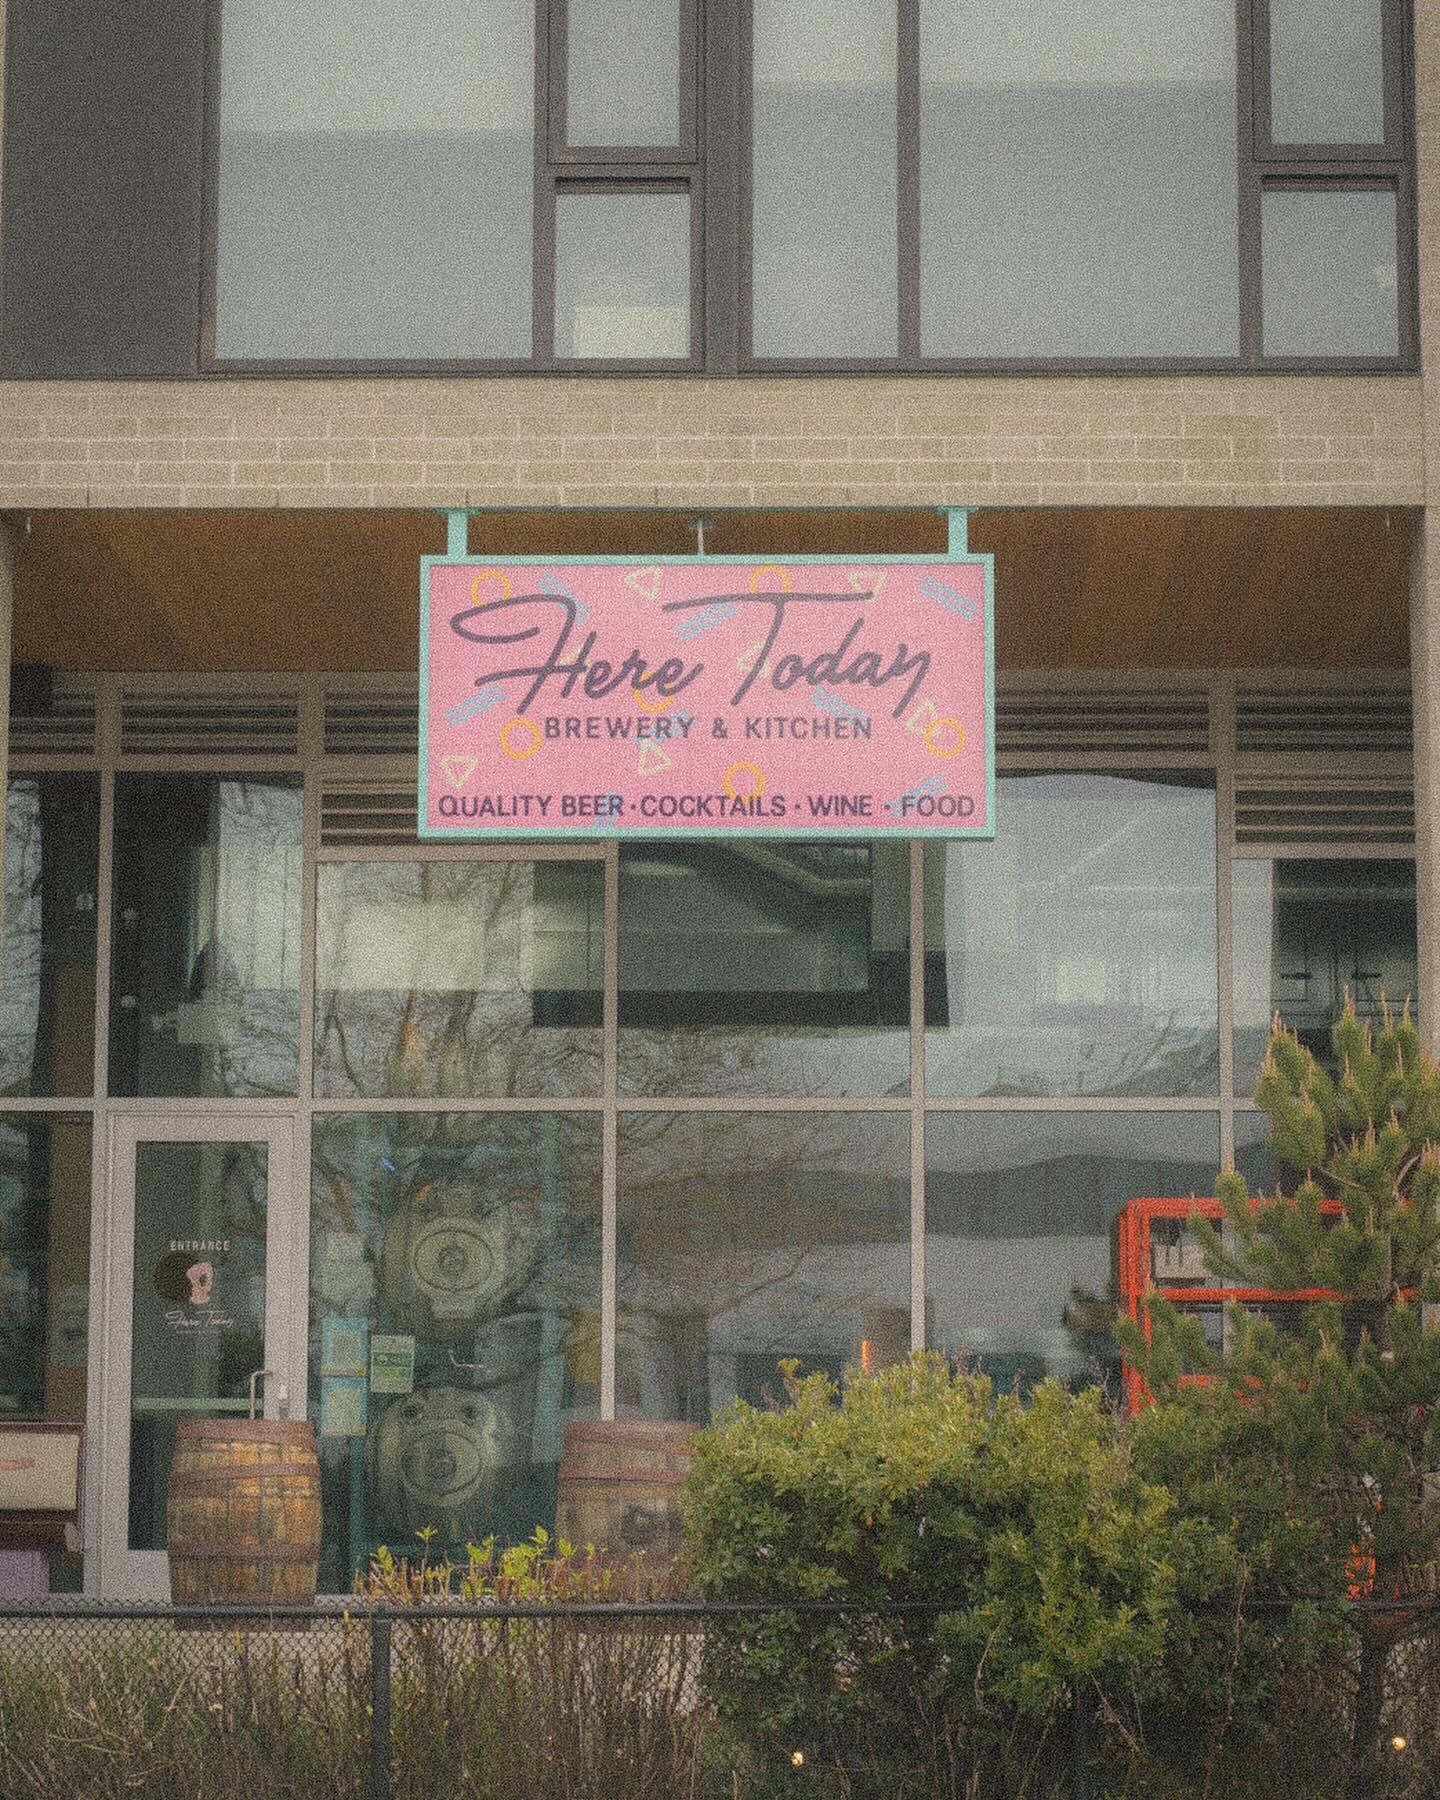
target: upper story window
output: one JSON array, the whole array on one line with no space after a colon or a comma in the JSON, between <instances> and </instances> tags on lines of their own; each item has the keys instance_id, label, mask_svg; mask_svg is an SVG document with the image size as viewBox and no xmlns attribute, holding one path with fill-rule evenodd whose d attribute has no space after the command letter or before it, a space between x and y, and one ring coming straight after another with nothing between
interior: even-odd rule
<instances>
[{"instance_id":1,"label":"upper story window","mask_svg":"<svg viewBox=\"0 0 1440 1800\"><path fill-rule=\"evenodd\" d=\"M1400 0L901 0L224 0L212 49L203 361L208 368L388 366L671 370L1406 367L1415 361L1412 171Z\"/></svg>"}]
</instances>

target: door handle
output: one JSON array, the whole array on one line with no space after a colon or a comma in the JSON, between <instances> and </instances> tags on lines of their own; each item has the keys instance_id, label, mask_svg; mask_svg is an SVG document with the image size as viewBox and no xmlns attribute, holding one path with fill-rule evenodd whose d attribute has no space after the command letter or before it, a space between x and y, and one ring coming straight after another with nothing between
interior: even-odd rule
<instances>
[{"instance_id":1,"label":"door handle","mask_svg":"<svg viewBox=\"0 0 1440 1800\"><path fill-rule=\"evenodd\" d=\"M249 1380L249 1417L252 1422L256 1419L257 1407L257 1386L260 1381L275 1379L275 1372L267 1369L259 1369L251 1373ZM283 1382L279 1382L274 1394L278 1417L283 1420L289 1418L288 1388Z\"/></svg>"}]
</instances>

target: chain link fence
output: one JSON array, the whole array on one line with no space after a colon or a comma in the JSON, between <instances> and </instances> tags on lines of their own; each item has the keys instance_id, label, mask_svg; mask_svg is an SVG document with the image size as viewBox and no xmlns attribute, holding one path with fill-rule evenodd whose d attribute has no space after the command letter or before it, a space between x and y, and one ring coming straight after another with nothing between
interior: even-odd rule
<instances>
[{"instance_id":1,"label":"chain link fence","mask_svg":"<svg viewBox=\"0 0 1440 1800\"><path fill-rule=\"evenodd\" d=\"M1327 1677L1290 1685L1277 1659L1273 1729L1263 1744L1227 1745L1223 1683L1194 1737L1204 1753L1164 1757L1099 1694L1068 1696L1050 1713L989 1732L982 1757L971 1725L916 1697L910 1709L876 1708L877 1733L851 1729L841 1741L797 1726L793 1744L757 1746L717 1714L709 1681L734 1654L765 1655L781 1634L845 1630L912 1644L946 1607L938 1601L907 1607L713 1605L700 1603L390 1607L187 1610L66 1604L0 1611L0 1794L11 1800L145 1795L150 1800L630 1800L768 1800L772 1796L939 1800L1198 1800L1202 1796L1343 1800L1355 1669L1342 1619ZM1429 1606L1398 1619L1386 1677L1383 1734L1365 1792L1379 1800L1433 1800L1440 1795L1440 1612ZM1245 1627L1269 1630L1262 1610Z\"/></svg>"}]
</instances>

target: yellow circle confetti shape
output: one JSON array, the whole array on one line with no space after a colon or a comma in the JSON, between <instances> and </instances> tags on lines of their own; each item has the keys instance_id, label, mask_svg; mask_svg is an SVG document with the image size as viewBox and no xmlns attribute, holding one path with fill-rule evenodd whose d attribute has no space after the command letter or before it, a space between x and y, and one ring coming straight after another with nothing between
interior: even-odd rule
<instances>
[{"instance_id":1,"label":"yellow circle confetti shape","mask_svg":"<svg viewBox=\"0 0 1440 1800\"><path fill-rule=\"evenodd\" d=\"M672 695L665 698L658 704L653 703L637 688L632 687L631 692L637 707L649 713L656 714L662 714L674 703L676 696Z\"/></svg>"},{"instance_id":2,"label":"yellow circle confetti shape","mask_svg":"<svg viewBox=\"0 0 1440 1800\"><path fill-rule=\"evenodd\" d=\"M490 603L480 598L480 590L482 583L489 581L499 582L501 590L500 600L511 599L513 590L511 580L501 569L485 569L477 572L472 580L471 589L471 600L474 607L480 608Z\"/></svg>"},{"instance_id":3,"label":"yellow circle confetti shape","mask_svg":"<svg viewBox=\"0 0 1440 1800\"><path fill-rule=\"evenodd\" d=\"M924 728L923 741L932 755L941 759L949 759L961 753L965 749L966 737L964 729L958 720L944 715L938 715ZM937 735L948 728L954 735L954 744L947 748L941 747L937 742Z\"/></svg>"},{"instance_id":4,"label":"yellow circle confetti shape","mask_svg":"<svg viewBox=\"0 0 1440 1800\"><path fill-rule=\"evenodd\" d=\"M770 564L756 566L752 571L749 582L749 590L752 594L762 591L758 584L763 576L774 575L779 577L781 594L788 594L791 590L791 578L787 569L780 565Z\"/></svg>"},{"instance_id":5,"label":"yellow circle confetti shape","mask_svg":"<svg viewBox=\"0 0 1440 1800\"><path fill-rule=\"evenodd\" d=\"M540 731L533 721L522 715L517 715L508 720L500 729L499 738L502 751L514 760L525 760L537 751L542 741ZM529 734L529 740L524 748L514 748L510 740L518 728Z\"/></svg>"},{"instance_id":6,"label":"yellow circle confetti shape","mask_svg":"<svg viewBox=\"0 0 1440 1800\"><path fill-rule=\"evenodd\" d=\"M723 782L723 790L727 797L738 798L754 798L764 793L766 783L763 772L758 765L750 761L738 761L731 764L726 771ZM745 794L738 794L735 784L736 775L747 770L754 777L754 786Z\"/></svg>"}]
</instances>

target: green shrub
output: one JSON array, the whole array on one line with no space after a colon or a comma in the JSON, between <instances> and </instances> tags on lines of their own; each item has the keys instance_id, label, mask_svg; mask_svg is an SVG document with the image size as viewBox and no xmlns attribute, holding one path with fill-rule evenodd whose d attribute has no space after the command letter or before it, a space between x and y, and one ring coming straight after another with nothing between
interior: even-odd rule
<instances>
[{"instance_id":1,"label":"green shrub","mask_svg":"<svg viewBox=\"0 0 1440 1800\"><path fill-rule=\"evenodd\" d=\"M988 1381L922 1354L875 1377L854 1377L839 1393L826 1377L788 1378L789 1407L764 1413L742 1403L698 1439L687 1490L686 1526L690 1564L703 1595L731 1600L846 1600L860 1609L841 1620L794 1613L741 1621L709 1635L704 1670L706 1692L739 1757L752 1771L784 1768L796 1750L818 1764L928 1770L921 1791L960 1792L979 1776L1014 1793L1027 1768L1038 1775L1075 1692L1100 1697L1110 1716L1132 1718L1160 1663L1175 1592L1168 1495L1135 1475L1124 1440L1100 1395L1043 1383L1027 1403L993 1395ZM865 1606L954 1598L943 1615L865 1613Z\"/></svg>"}]
</instances>

